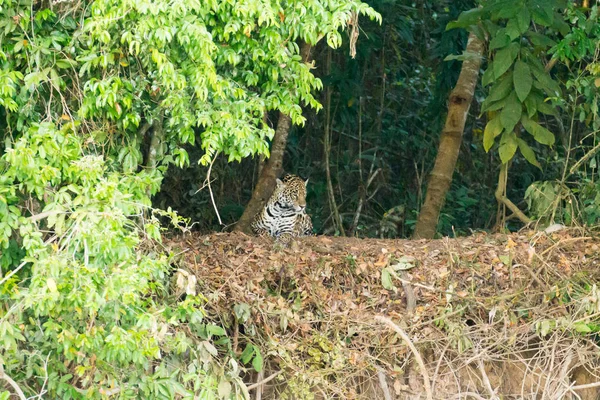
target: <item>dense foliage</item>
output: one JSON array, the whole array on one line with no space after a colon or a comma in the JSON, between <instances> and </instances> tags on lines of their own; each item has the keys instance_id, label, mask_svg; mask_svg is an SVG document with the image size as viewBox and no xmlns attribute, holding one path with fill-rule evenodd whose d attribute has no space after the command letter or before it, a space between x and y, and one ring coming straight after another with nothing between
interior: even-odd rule
<instances>
[{"instance_id":1,"label":"dense foliage","mask_svg":"<svg viewBox=\"0 0 600 400\"><path fill-rule=\"evenodd\" d=\"M1 0L0 5L0 261L0 381L20 387L28 397L92 399L115 395L121 398L248 398L237 355L232 353L223 328L204 322L203 301L190 284L185 299L168 297L169 260L157 243L162 232L158 216L180 226L178 214L151 208L151 198L159 189L167 165L187 166L188 158L184 145L198 142L203 150L202 163L208 164L219 152L236 161L253 154L268 154L267 139L274 134L262 117L273 109L289 114L297 125L304 122L300 106L320 107L313 94L322 85L299 55L299 41L315 44L322 39L335 48L342 43L341 32L353 15L366 14L375 19L379 15L360 1L265 2L261 1L138 1L46 2ZM254 369L261 370L262 360L259 350L252 356ZM10 395L2 388L0 398Z\"/></svg>"}]
</instances>

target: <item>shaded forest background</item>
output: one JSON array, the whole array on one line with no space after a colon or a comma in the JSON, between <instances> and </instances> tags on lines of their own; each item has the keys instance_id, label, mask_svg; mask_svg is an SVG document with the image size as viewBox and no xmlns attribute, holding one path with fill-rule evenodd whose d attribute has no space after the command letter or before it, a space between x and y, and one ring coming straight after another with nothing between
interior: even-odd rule
<instances>
[{"instance_id":1,"label":"shaded forest background","mask_svg":"<svg viewBox=\"0 0 600 400\"><path fill-rule=\"evenodd\" d=\"M362 237L410 237L424 197L428 175L434 162L447 108L448 96L456 82L462 63L457 59L444 60L447 56L463 54L468 33L461 29L446 30L446 26L463 12L476 6L474 1L374 1L367 2L385 17L382 24L362 19L355 57L351 58L347 39L341 49L332 50L323 42L313 49L314 72L324 83L319 99L324 108L318 112L305 107L306 126L292 126L284 159L284 171L309 178L307 208L313 218L316 232L323 234L341 234L332 214L328 196L324 152L329 150L331 177L336 202L346 234ZM228 229L241 215L257 180L261 158L246 158L239 163L227 163L227 157L218 157L212 171L213 192L224 226L220 226L206 187L198 192L205 181L207 170L196 162L204 153L198 146L187 146L192 166L184 170L172 165L155 200L155 206L164 208L171 206L196 223L195 229L206 231ZM497 223L498 206L494 196L500 163L497 151L485 153L481 138L487 118L480 116L481 103L485 96L479 83L466 126L457 167L438 225L438 235L464 235L474 230L501 228ZM511 162L507 194L526 210L525 193L532 183L539 181L553 181L560 178L568 142L563 124L551 117L544 120L558 136L555 148L539 146L535 149L543 169L539 169L517 156ZM574 121L572 142L577 143L586 133L585 122ZM330 149L325 148L326 122L330 117ZM553 187L545 202L553 202L561 192ZM518 221L508 221L507 227L514 229L523 225ZM269 124L274 127L277 122L277 114L269 114ZM561 66L556 75L567 73L567 67ZM564 114L565 123L569 124L570 115Z\"/></svg>"}]
</instances>

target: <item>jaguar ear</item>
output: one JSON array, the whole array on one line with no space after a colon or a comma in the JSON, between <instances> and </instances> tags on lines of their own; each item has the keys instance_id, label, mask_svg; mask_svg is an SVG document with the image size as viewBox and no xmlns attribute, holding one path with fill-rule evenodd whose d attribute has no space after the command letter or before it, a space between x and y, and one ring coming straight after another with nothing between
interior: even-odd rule
<instances>
[{"instance_id":1,"label":"jaguar ear","mask_svg":"<svg viewBox=\"0 0 600 400\"><path fill-rule=\"evenodd\" d=\"M277 188L281 188L284 184L282 180L278 178L276 178L276 180Z\"/></svg>"}]
</instances>

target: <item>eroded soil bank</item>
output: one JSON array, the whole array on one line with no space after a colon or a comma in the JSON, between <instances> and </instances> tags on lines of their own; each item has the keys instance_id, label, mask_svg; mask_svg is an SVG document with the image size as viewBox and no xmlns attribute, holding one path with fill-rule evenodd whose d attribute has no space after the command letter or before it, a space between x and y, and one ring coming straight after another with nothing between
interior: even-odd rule
<instances>
[{"instance_id":1,"label":"eroded soil bank","mask_svg":"<svg viewBox=\"0 0 600 400\"><path fill-rule=\"evenodd\" d=\"M600 292L595 283L600 281L600 240L596 235L567 229L550 234L533 231L504 235L479 234L464 238L427 241L383 240L323 237L302 238L286 249L277 249L270 240L237 234L188 235L170 239L165 243L177 256L174 263L177 268L172 289L179 293L198 293L206 298L207 319L226 327L231 350L221 345L219 355L225 362L231 357L246 363L242 376L254 398L271 399L464 399L597 399L600 386L598 335L600 328ZM263 368L259 374L251 366L260 352ZM396 326L383 323L377 316L390 319Z\"/></svg>"}]
</instances>

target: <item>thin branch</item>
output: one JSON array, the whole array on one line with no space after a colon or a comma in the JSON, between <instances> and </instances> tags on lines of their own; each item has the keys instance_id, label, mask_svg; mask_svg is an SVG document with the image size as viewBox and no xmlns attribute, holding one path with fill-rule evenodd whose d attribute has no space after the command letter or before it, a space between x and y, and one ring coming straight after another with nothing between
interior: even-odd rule
<instances>
[{"instance_id":1,"label":"thin branch","mask_svg":"<svg viewBox=\"0 0 600 400\"><path fill-rule=\"evenodd\" d=\"M388 318L383 316L375 316L375 320L382 323L386 325L394 331L403 339L410 349L414 356L420 368L424 383L424 385L427 397L425 397L429 400L433 400L433 396L431 388L431 382L426 368L423 360L420 354L406 333L397 325Z\"/></svg>"},{"instance_id":2,"label":"thin branch","mask_svg":"<svg viewBox=\"0 0 600 400\"><path fill-rule=\"evenodd\" d=\"M573 174L579 167L593 156L600 150L600 144L598 144L588 152L580 159L573 165L569 171L569 175Z\"/></svg>"},{"instance_id":3,"label":"thin branch","mask_svg":"<svg viewBox=\"0 0 600 400\"><path fill-rule=\"evenodd\" d=\"M492 399L497 400L495 399L500 399L499 398L493 389L490 382L489 377L488 377L482 360L480 358L478 361L478 367L479 369L485 386Z\"/></svg>"},{"instance_id":4,"label":"thin branch","mask_svg":"<svg viewBox=\"0 0 600 400\"><path fill-rule=\"evenodd\" d=\"M0 286L6 282L11 276L15 274L26 265L29 261L23 261L20 265L9 273L1 280L0 281Z\"/></svg>"},{"instance_id":5,"label":"thin branch","mask_svg":"<svg viewBox=\"0 0 600 400\"><path fill-rule=\"evenodd\" d=\"M263 385L262 384L257 387L255 395L255 400L261 400L262 398L262 389ZM261 370L257 375L257 382L262 382L264 379L264 370Z\"/></svg>"},{"instance_id":6,"label":"thin branch","mask_svg":"<svg viewBox=\"0 0 600 400\"><path fill-rule=\"evenodd\" d=\"M380 386L384 395L384 399L387 400L392 400L392 397L387 383L385 374L381 368L378 368L378 370L377 374Z\"/></svg>"},{"instance_id":7,"label":"thin branch","mask_svg":"<svg viewBox=\"0 0 600 400\"><path fill-rule=\"evenodd\" d=\"M204 187L208 187L212 205L214 209L218 219L219 225L222 226L224 225L222 221L216 204L211 186L211 178L210 180L212 168L217 157L219 153L217 152L214 156L209 166L206 179L205 180L202 187L195 192L197 193L203 189Z\"/></svg>"},{"instance_id":8,"label":"thin branch","mask_svg":"<svg viewBox=\"0 0 600 400\"><path fill-rule=\"evenodd\" d=\"M248 390L252 390L267 383L275 378L282 373L283 373L283 371L279 371L277 372L272 374L263 380L259 382L257 382L247 387Z\"/></svg>"},{"instance_id":9,"label":"thin branch","mask_svg":"<svg viewBox=\"0 0 600 400\"><path fill-rule=\"evenodd\" d=\"M50 210L41 213L30 216L28 219L33 222L37 222L38 221L46 218L55 214L67 213L65 211L55 210Z\"/></svg>"},{"instance_id":10,"label":"thin branch","mask_svg":"<svg viewBox=\"0 0 600 400\"><path fill-rule=\"evenodd\" d=\"M1 379L7 382L13 389L19 398L19 399L23 400L27 400L27 398L22 390L16 382L9 376L4 372L3 368L0 368L0 379Z\"/></svg>"},{"instance_id":11,"label":"thin branch","mask_svg":"<svg viewBox=\"0 0 600 400\"><path fill-rule=\"evenodd\" d=\"M588 389L600 387L600 382L595 382L593 383L585 384L573 386L572 385L571 390L575 390L573 391Z\"/></svg>"}]
</instances>

